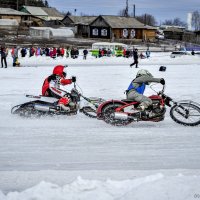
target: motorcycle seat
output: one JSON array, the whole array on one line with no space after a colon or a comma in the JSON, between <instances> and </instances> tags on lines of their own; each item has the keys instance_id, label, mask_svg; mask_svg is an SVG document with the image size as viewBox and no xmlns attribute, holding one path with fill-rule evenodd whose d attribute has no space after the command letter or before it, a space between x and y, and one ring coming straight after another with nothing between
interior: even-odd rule
<instances>
[{"instance_id":1,"label":"motorcycle seat","mask_svg":"<svg viewBox=\"0 0 200 200\"><path fill-rule=\"evenodd\" d=\"M122 99L121 101L129 103L134 102L133 100L127 99Z\"/></svg>"}]
</instances>

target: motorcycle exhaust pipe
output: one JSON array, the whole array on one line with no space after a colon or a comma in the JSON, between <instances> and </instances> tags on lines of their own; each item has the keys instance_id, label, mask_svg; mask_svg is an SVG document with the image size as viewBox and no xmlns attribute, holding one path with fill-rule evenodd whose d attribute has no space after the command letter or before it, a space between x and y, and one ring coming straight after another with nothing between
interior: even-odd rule
<instances>
[{"instance_id":1,"label":"motorcycle exhaust pipe","mask_svg":"<svg viewBox=\"0 0 200 200\"><path fill-rule=\"evenodd\" d=\"M34 106L34 110L35 109L39 111L48 112L52 110L53 109L48 106L40 104L35 104Z\"/></svg>"},{"instance_id":2,"label":"motorcycle exhaust pipe","mask_svg":"<svg viewBox=\"0 0 200 200\"><path fill-rule=\"evenodd\" d=\"M132 119L136 121L138 120L138 116L133 117L135 116L129 116L129 115L125 113L116 112L115 111L114 116L115 119L124 120Z\"/></svg>"},{"instance_id":3,"label":"motorcycle exhaust pipe","mask_svg":"<svg viewBox=\"0 0 200 200\"><path fill-rule=\"evenodd\" d=\"M129 118L128 114L124 113L116 112L115 111L114 116L115 119L126 120Z\"/></svg>"}]
</instances>

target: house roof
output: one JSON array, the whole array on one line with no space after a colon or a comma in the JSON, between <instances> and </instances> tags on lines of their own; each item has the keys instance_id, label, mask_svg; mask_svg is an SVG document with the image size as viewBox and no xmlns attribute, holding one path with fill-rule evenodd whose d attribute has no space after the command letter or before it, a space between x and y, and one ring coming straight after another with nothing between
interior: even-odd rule
<instances>
[{"instance_id":1,"label":"house roof","mask_svg":"<svg viewBox=\"0 0 200 200\"><path fill-rule=\"evenodd\" d=\"M0 15L15 15L22 16L29 15L29 14L22 12L9 8L0 8Z\"/></svg>"},{"instance_id":2,"label":"house roof","mask_svg":"<svg viewBox=\"0 0 200 200\"><path fill-rule=\"evenodd\" d=\"M165 29L162 31L167 32L176 32L183 33L184 31L182 29L174 27L170 27Z\"/></svg>"},{"instance_id":3,"label":"house roof","mask_svg":"<svg viewBox=\"0 0 200 200\"><path fill-rule=\"evenodd\" d=\"M81 24L88 25L98 17L96 16L73 16L69 15L71 16L67 16L64 18L69 17L74 23L75 24Z\"/></svg>"},{"instance_id":4,"label":"house roof","mask_svg":"<svg viewBox=\"0 0 200 200\"><path fill-rule=\"evenodd\" d=\"M41 10L45 10L43 11L49 15L49 16L60 17L64 18L64 14L63 16L56 8L54 8L40 7L43 9Z\"/></svg>"},{"instance_id":5,"label":"house roof","mask_svg":"<svg viewBox=\"0 0 200 200\"><path fill-rule=\"evenodd\" d=\"M116 16L104 15L99 16L101 17L109 24L111 28L134 28L151 29L156 29L155 27L149 26L144 24L140 22L136 19L132 17L124 17Z\"/></svg>"},{"instance_id":6,"label":"house roof","mask_svg":"<svg viewBox=\"0 0 200 200\"><path fill-rule=\"evenodd\" d=\"M48 15L42 8L42 7L27 6L24 6L20 9L24 9L23 8L27 10L27 12L31 14L31 15L40 16L48 16Z\"/></svg>"}]
</instances>

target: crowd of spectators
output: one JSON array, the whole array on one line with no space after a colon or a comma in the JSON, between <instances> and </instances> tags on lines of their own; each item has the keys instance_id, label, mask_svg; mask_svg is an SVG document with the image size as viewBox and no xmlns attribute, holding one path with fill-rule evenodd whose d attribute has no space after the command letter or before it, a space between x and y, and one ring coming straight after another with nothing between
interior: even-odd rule
<instances>
[{"instance_id":1,"label":"crowd of spectators","mask_svg":"<svg viewBox=\"0 0 200 200\"><path fill-rule=\"evenodd\" d=\"M80 56L80 51L78 48L74 47L69 48L59 47L38 47L34 46L28 47L22 47L16 46L16 45L11 48L4 47L6 46L2 44L0 52L1 60L1 67L7 67L7 62L6 58L9 53L12 57L13 61L13 66L20 66L20 59L26 57L30 57L45 56L53 58L51 59L55 59L58 57L62 57L76 59ZM117 56L115 57L122 56L128 58L134 57L134 49L123 49L120 54L116 54L116 51L112 49L107 49L103 48L98 50L98 55L95 57L110 57ZM85 49L82 50L81 55L84 60L86 60L89 53L89 50L85 48ZM149 49L147 49L146 54L145 56L142 52L141 52L139 56L141 59L150 57L150 53Z\"/></svg>"}]
</instances>

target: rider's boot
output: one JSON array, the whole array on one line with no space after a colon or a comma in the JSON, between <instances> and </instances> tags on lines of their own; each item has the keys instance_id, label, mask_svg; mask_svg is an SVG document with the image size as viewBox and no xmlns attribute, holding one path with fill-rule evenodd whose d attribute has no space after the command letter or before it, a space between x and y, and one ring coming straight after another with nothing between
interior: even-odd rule
<instances>
[{"instance_id":1,"label":"rider's boot","mask_svg":"<svg viewBox=\"0 0 200 200\"><path fill-rule=\"evenodd\" d=\"M136 108L139 110L140 114L140 115L143 119L145 116L145 118L149 117L150 110L149 112L146 107L144 105L140 105Z\"/></svg>"},{"instance_id":2,"label":"rider's boot","mask_svg":"<svg viewBox=\"0 0 200 200\"><path fill-rule=\"evenodd\" d=\"M69 106L72 110L76 109L76 104L74 102L70 101L68 105L69 105Z\"/></svg>"},{"instance_id":3,"label":"rider's boot","mask_svg":"<svg viewBox=\"0 0 200 200\"><path fill-rule=\"evenodd\" d=\"M59 105L60 110L62 110L66 112L70 112L70 108L67 106L63 104L59 104L58 107Z\"/></svg>"}]
</instances>

